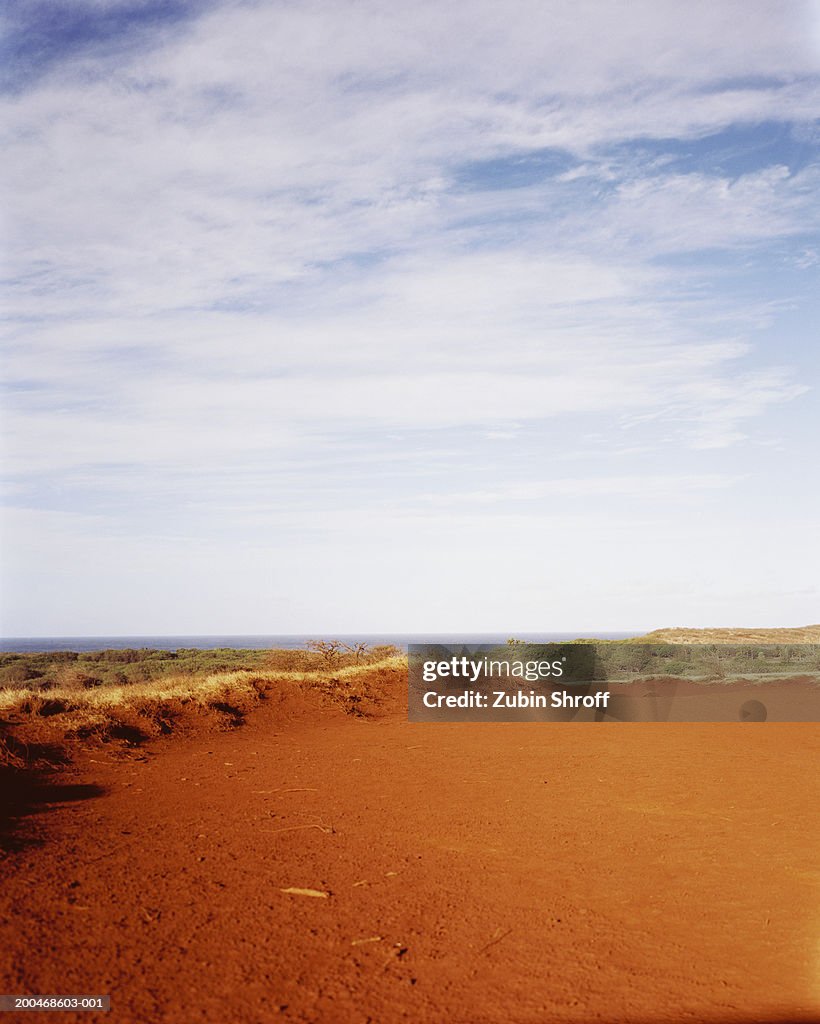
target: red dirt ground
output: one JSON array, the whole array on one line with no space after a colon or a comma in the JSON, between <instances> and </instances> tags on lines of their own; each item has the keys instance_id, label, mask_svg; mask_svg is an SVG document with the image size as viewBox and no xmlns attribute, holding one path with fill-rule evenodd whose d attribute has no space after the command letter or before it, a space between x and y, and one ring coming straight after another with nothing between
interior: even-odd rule
<instances>
[{"instance_id":1,"label":"red dirt ground","mask_svg":"<svg viewBox=\"0 0 820 1024\"><path fill-rule=\"evenodd\" d=\"M111 993L111 1014L7 1014L4 1021L259 1024L266 1022L477 1024L565 1022L759 1022L820 1020L820 873L817 861L817 726L793 724L409 724L400 708L376 721L363 721L316 709L294 716L269 701L238 730L161 741L140 754L107 747L85 753L71 772L50 781L13 834L14 846L0 865L0 990L9 993ZM326 898L286 894L290 886L327 892Z\"/></svg>"}]
</instances>

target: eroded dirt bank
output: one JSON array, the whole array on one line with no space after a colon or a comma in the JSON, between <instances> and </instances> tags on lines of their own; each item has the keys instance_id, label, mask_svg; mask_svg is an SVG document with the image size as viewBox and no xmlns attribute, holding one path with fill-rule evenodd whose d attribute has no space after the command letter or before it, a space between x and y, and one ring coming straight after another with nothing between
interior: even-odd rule
<instances>
[{"instance_id":1,"label":"eroded dirt bank","mask_svg":"<svg viewBox=\"0 0 820 1024\"><path fill-rule=\"evenodd\" d=\"M5 992L111 993L110 1015L60 1013L60 1022L233 1022L302 1021L346 1024L631 1021L775 1022L820 1020L820 876L817 861L816 725L621 724L410 725L399 710L378 721L360 721L331 710L290 717L267 705L236 731L174 739L125 758L111 748L88 754L19 824L0 870L0 989ZM5 1020L57 1020L55 1014L5 1016ZM287 894L287 888L315 890L328 896Z\"/></svg>"}]
</instances>

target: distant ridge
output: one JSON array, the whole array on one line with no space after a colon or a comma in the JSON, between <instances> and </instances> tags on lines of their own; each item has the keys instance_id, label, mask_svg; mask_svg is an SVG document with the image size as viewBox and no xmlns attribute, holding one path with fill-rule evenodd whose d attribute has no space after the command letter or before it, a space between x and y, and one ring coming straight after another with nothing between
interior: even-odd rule
<instances>
[{"instance_id":1,"label":"distant ridge","mask_svg":"<svg viewBox=\"0 0 820 1024\"><path fill-rule=\"evenodd\" d=\"M639 639L662 642L695 644L700 643L801 643L820 643L820 624L801 627L761 628L695 628L675 627L658 629L648 633Z\"/></svg>"}]
</instances>

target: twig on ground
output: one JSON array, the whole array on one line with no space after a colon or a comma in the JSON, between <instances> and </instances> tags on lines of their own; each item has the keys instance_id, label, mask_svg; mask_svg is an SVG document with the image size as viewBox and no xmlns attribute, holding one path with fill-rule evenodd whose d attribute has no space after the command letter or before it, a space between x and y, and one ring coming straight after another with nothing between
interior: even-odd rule
<instances>
[{"instance_id":1,"label":"twig on ground","mask_svg":"<svg viewBox=\"0 0 820 1024\"><path fill-rule=\"evenodd\" d=\"M502 940L512 932L512 927L503 932L498 928L489 942L488 942L477 951L476 955L480 955L488 949Z\"/></svg>"},{"instance_id":2,"label":"twig on ground","mask_svg":"<svg viewBox=\"0 0 820 1024\"><path fill-rule=\"evenodd\" d=\"M309 829L313 828L327 834L334 834L335 830L332 825L312 824L304 824L302 825L297 825L281 827L276 829L265 829L260 831L271 834L288 831Z\"/></svg>"}]
</instances>

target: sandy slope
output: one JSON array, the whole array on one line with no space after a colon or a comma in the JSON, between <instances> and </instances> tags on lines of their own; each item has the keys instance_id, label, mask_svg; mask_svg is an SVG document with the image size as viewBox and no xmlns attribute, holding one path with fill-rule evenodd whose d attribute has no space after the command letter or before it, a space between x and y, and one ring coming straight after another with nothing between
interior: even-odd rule
<instances>
[{"instance_id":1,"label":"sandy slope","mask_svg":"<svg viewBox=\"0 0 820 1024\"><path fill-rule=\"evenodd\" d=\"M0 867L0 990L7 992L103 992L112 994L111 1015L12 1015L8 1021L215 1022L315 1021L329 1024L410 1022L805 1021L820 1019L820 875L817 859L816 725L410 725L400 711L370 722L310 710L294 720L268 704L239 730L159 743L140 761L110 749L89 755L18 827L15 839L41 837L9 853ZM285 894L290 886L330 893L326 898Z\"/></svg>"}]
</instances>

